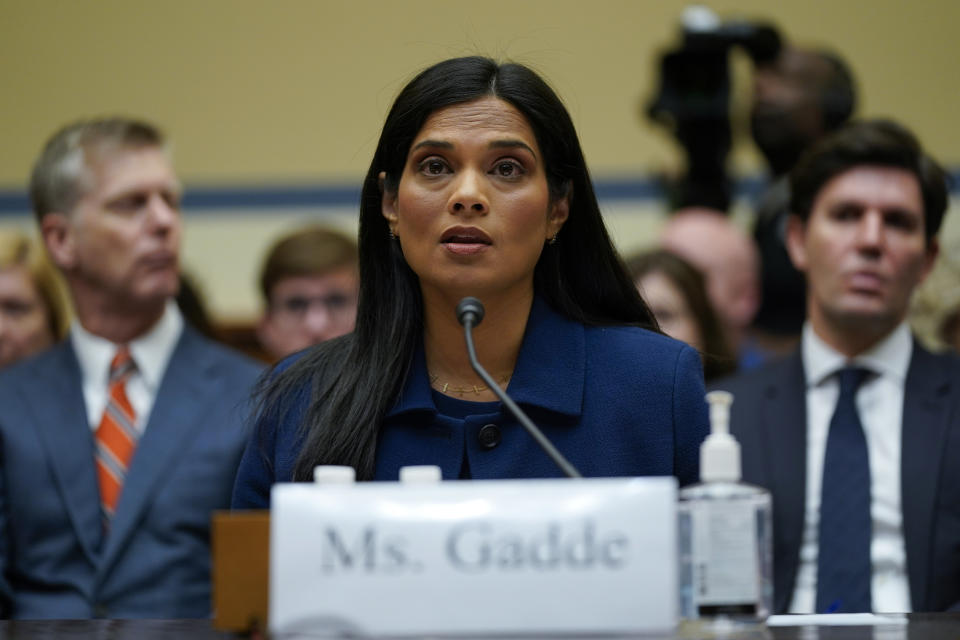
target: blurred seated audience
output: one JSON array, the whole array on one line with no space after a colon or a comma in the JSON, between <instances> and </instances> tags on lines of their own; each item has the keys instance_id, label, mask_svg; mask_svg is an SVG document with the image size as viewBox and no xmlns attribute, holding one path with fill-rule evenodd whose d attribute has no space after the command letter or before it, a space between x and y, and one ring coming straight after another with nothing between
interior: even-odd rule
<instances>
[{"instance_id":1,"label":"blurred seated audience","mask_svg":"<svg viewBox=\"0 0 960 640\"><path fill-rule=\"evenodd\" d=\"M705 279L709 298L722 324L727 341L733 351L738 354L739 367L747 370L763 362L764 354L749 340L748 331L759 305L759 258L753 241L720 211L703 208L689 208L677 211L668 221L661 232L660 242L664 248L684 258L701 271Z\"/></svg>"},{"instance_id":2,"label":"blurred seated audience","mask_svg":"<svg viewBox=\"0 0 960 640\"><path fill-rule=\"evenodd\" d=\"M61 281L45 254L43 249L18 232L0 231L0 367L4 367L48 348L65 336L69 325L70 316Z\"/></svg>"},{"instance_id":3,"label":"blurred seated audience","mask_svg":"<svg viewBox=\"0 0 960 640\"><path fill-rule=\"evenodd\" d=\"M257 335L266 352L276 360L313 345L352 332L356 318L359 283L357 246L353 239L335 230L314 226L290 233L275 243L268 253L261 272L260 283L266 309L257 329Z\"/></svg>"},{"instance_id":4,"label":"blurred seated audience","mask_svg":"<svg viewBox=\"0 0 960 640\"><path fill-rule=\"evenodd\" d=\"M699 270L678 255L665 250L653 250L633 255L626 259L626 264L643 297L651 309L662 331L671 336L692 346L700 352L704 365L704 377L708 381L733 373L736 369L736 357L728 345L722 326L709 300L703 276Z\"/></svg>"}]
</instances>

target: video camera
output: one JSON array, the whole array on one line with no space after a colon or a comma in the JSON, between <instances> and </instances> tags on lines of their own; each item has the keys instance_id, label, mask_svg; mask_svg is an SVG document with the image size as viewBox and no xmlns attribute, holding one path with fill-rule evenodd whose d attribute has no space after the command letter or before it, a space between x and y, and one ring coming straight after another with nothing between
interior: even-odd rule
<instances>
[{"instance_id":1,"label":"video camera","mask_svg":"<svg viewBox=\"0 0 960 640\"><path fill-rule=\"evenodd\" d=\"M646 107L646 115L655 122L670 129L685 150L688 160L687 181L672 198L674 207L701 205L726 210L730 200L730 191L725 172L725 162L732 143L729 116L730 83L729 54L733 48L742 48L757 66L767 63L778 57L782 44L781 37L775 27L767 23L736 20L723 22L712 10L702 6L691 6L684 11L681 21L681 45L663 54L660 63L660 78L659 91Z\"/></svg>"}]
</instances>

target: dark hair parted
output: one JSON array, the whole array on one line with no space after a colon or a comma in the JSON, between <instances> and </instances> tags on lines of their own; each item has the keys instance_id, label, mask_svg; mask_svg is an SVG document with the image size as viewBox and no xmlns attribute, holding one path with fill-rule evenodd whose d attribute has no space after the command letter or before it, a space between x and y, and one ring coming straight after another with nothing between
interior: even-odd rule
<instances>
[{"instance_id":1,"label":"dark hair parted","mask_svg":"<svg viewBox=\"0 0 960 640\"><path fill-rule=\"evenodd\" d=\"M864 166L876 166L902 169L916 176L923 199L926 238L928 243L939 231L948 203L947 175L938 163L924 152L915 136L903 126L890 120L877 119L853 122L817 143L804 154L790 175L791 194L790 207L791 213L806 221L809 217L819 192L833 178L853 168Z\"/></svg>"},{"instance_id":2,"label":"dark hair parted","mask_svg":"<svg viewBox=\"0 0 960 640\"><path fill-rule=\"evenodd\" d=\"M411 144L430 115L440 109L490 96L509 102L527 118L542 153L551 198L569 197L569 216L555 244L545 246L533 273L535 291L560 313L572 319L594 325L630 324L656 329L656 322L635 288L606 232L573 122L559 98L537 74L520 64L500 64L483 56L445 60L422 71L405 86L390 109L362 189L359 228L360 290L355 333L319 345L268 381L262 391L260 411L281 417L310 387L310 403L302 428L303 446L295 467L294 480L310 480L315 464L353 465L360 480L373 478L380 422L401 391L414 353L423 336L423 306L418 278L405 262L398 242L390 237L387 221L382 214L382 195L397 190Z\"/></svg>"},{"instance_id":3,"label":"dark hair parted","mask_svg":"<svg viewBox=\"0 0 960 640\"><path fill-rule=\"evenodd\" d=\"M715 380L735 372L737 367L736 357L725 336L720 322L708 296L705 280L701 271L680 256L668 250L658 249L635 254L626 259L626 266L637 284L648 274L659 273L665 276L681 293L697 324L701 337L703 350L701 354L704 370L704 376L707 381Z\"/></svg>"}]
</instances>

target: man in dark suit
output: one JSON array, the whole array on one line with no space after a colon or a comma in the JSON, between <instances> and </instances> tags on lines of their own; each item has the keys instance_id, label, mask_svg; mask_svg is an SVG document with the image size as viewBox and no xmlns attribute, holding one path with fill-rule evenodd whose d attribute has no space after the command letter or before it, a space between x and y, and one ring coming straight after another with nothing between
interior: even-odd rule
<instances>
[{"instance_id":1,"label":"man in dark suit","mask_svg":"<svg viewBox=\"0 0 960 640\"><path fill-rule=\"evenodd\" d=\"M0 614L12 618L204 617L210 614L209 528L212 509L229 507L234 474L246 440L244 412L259 366L205 339L186 325L172 300L178 288L178 260L181 236L180 185L175 177L162 135L149 124L119 118L81 122L66 127L51 138L34 167L30 193L46 247L68 283L77 318L67 341L0 374Z\"/></svg>"},{"instance_id":2,"label":"man in dark suit","mask_svg":"<svg viewBox=\"0 0 960 640\"><path fill-rule=\"evenodd\" d=\"M807 276L807 318L799 351L784 360L716 386L735 393L731 425L742 446L744 480L769 488L774 498L774 539L775 611L802 613L830 611L939 611L960 603L960 407L960 365L955 357L931 355L914 340L905 319L912 292L925 279L938 253L937 234L948 202L944 173L903 127L887 121L853 123L815 146L791 173L791 214L786 240L792 262Z\"/></svg>"}]
</instances>

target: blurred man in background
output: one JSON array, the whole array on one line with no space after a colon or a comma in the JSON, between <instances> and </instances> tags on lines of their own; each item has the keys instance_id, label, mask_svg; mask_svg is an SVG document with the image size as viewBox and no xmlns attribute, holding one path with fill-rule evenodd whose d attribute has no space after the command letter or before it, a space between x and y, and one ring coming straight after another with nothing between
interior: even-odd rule
<instances>
[{"instance_id":1,"label":"blurred man in background","mask_svg":"<svg viewBox=\"0 0 960 640\"><path fill-rule=\"evenodd\" d=\"M247 439L243 409L261 367L199 335L185 323L173 299L177 292L182 225L180 210L181 189L161 133L150 124L123 118L78 121L51 137L34 166L30 196L47 250L66 281L77 317L67 339L40 356L0 371L0 446L3 456L0 490L0 615L15 618L198 618L210 616L210 522L213 509L229 508L235 471Z\"/></svg>"},{"instance_id":2,"label":"blurred man in background","mask_svg":"<svg viewBox=\"0 0 960 640\"><path fill-rule=\"evenodd\" d=\"M730 426L742 446L743 480L768 488L773 495L775 613L940 611L960 606L960 521L955 510L960 501L960 477L956 472L960 451L960 361L953 355L931 355L913 337L905 319L912 294L930 272L938 252L937 234L947 207L946 175L906 129L887 120L851 124L814 146L791 172L791 212L786 237L791 259L808 280L807 317L799 349L785 359L716 385L735 394Z\"/></svg>"},{"instance_id":3,"label":"blurred man in background","mask_svg":"<svg viewBox=\"0 0 960 640\"><path fill-rule=\"evenodd\" d=\"M748 331L759 305L759 262L756 249L751 239L720 211L701 208L691 208L678 211L668 220L661 233L660 242L664 248L681 256L700 270L704 277L711 303L721 321L727 342L737 357L740 367L746 369L756 366L763 360L762 355L756 352L749 338Z\"/></svg>"},{"instance_id":4,"label":"blurred man in background","mask_svg":"<svg viewBox=\"0 0 960 640\"><path fill-rule=\"evenodd\" d=\"M277 241L268 253L261 272L260 284L266 308L257 330L258 338L268 354L276 360L318 343L353 331L356 316L359 285L357 243L340 232L320 227L311 227L291 233Z\"/></svg>"}]
</instances>

